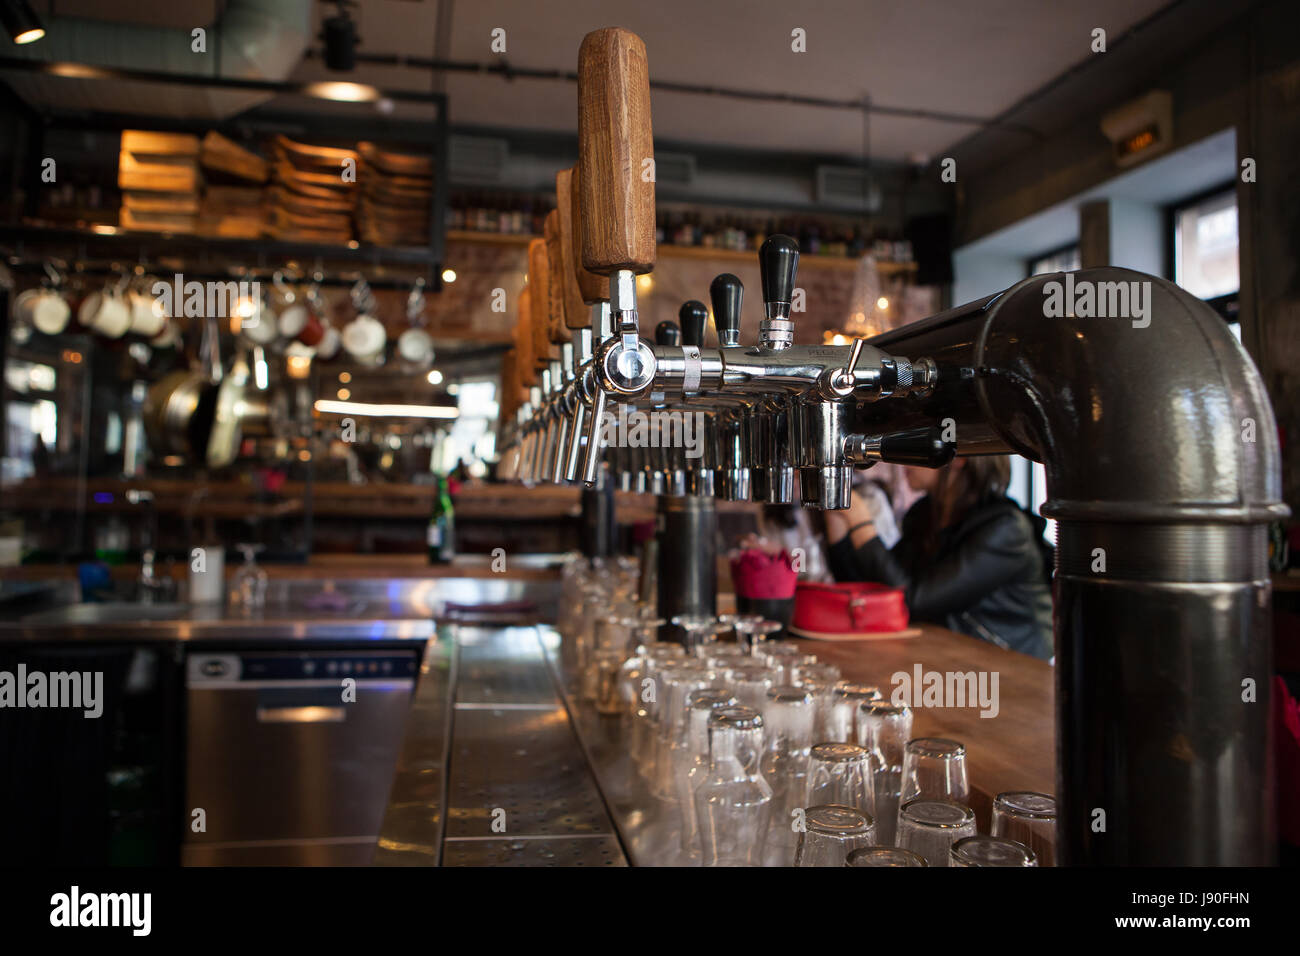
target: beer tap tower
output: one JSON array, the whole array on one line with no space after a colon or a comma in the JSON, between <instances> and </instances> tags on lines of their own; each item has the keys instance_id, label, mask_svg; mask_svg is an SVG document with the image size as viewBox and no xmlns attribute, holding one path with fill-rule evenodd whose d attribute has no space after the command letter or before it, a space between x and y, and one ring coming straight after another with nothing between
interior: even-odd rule
<instances>
[{"instance_id":1,"label":"beer tap tower","mask_svg":"<svg viewBox=\"0 0 1300 956\"><path fill-rule=\"evenodd\" d=\"M795 475L804 507L839 510L850 503L852 470L882 461L938 467L957 455L1017 453L1046 465L1049 497L1042 512L1058 521L1055 605L1059 857L1065 865L1260 865L1275 857L1275 808L1270 759L1271 591L1266 563L1268 523L1284 516L1275 420L1257 370L1211 308L1168 281L1114 267L1078 272L1073 284L1145 283L1151 305L1146 321L1047 317L1043 301L1060 275L1033 276L996 295L847 346L798 345L791 307L799 250L789 237L771 236L759 252L765 308L757 344L740 343L741 283L720 275L710 289L719 345L704 347L702 303L683 305L681 331L661 327L652 344L639 335L635 279L655 264L653 181L641 173L653 155L645 49L638 37L611 28L587 35L579 55L579 165L556 181L560 205L571 209L568 241L561 215L557 243L537 239L530 253L530 281L503 392L502 474L526 482L552 480L660 491L660 614L714 612L715 499L792 502ZM706 415L705 453L685 459L679 449L603 448L602 426L607 408L634 403Z\"/></svg>"}]
</instances>

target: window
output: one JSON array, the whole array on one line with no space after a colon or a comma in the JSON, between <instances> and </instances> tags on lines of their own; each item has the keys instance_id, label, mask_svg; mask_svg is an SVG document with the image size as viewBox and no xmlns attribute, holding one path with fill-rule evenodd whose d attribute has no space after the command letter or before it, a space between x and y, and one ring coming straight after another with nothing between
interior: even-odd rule
<instances>
[{"instance_id":1,"label":"window","mask_svg":"<svg viewBox=\"0 0 1300 956\"><path fill-rule=\"evenodd\" d=\"M1080 251L1077 244L1044 255L1029 262L1029 275L1033 276L1048 273L1076 271L1081 268Z\"/></svg>"},{"instance_id":2,"label":"window","mask_svg":"<svg viewBox=\"0 0 1300 956\"><path fill-rule=\"evenodd\" d=\"M1238 250L1238 222L1235 188L1230 188L1177 207L1173 212L1174 280L1182 288L1204 300L1216 300L1229 296L1235 297L1240 288Z\"/></svg>"}]
</instances>

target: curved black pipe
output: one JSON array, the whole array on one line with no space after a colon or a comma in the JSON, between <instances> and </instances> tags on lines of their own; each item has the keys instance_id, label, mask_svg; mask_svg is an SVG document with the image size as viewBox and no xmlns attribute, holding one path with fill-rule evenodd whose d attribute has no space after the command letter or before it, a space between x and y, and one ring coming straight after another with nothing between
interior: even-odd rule
<instances>
[{"instance_id":1,"label":"curved black pipe","mask_svg":"<svg viewBox=\"0 0 1300 956\"><path fill-rule=\"evenodd\" d=\"M1049 300L1067 287L1064 274L1031 277L1004 293L873 338L869 344L906 357L930 356L941 368L936 393L918 403L881 402L860 411L864 421L887 420L892 428L956 421L959 454L1014 451L1046 464L1049 498L1042 513L1059 520L1055 590L1058 833L1063 864L1258 865L1274 861L1275 832L1269 722L1272 662L1266 524L1288 514L1280 494L1280 458L1273 415L1257 369L1212 309L1170 282L1123 269L1107 268L1074 273L1068 281L1074 290L1100 290L1112 306L1121 282L1131 297L1127 316L1089 317L1076 297L1057 318Z\"/></svg>"}]
</instances>

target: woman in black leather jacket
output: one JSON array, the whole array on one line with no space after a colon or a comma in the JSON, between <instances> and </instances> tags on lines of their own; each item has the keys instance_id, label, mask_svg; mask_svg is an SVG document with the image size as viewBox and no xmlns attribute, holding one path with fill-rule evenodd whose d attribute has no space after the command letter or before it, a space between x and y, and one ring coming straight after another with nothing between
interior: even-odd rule
<instances>
[{"instance_id":1,"label":"woman in black leather jacket","mask_svg":"<svg viewBox=\"0 0 1300 956\"><path fill-rule=\"evenodd\" d=\"M1003 494L1009 478L1009 461L1005 456L958 458L943 469L907 468L907 481L914 490L927 492L904 516L900 539L891 551L878 538L866 503L855 493L852 506L844 512L826 512L830 569L838 581L871 580L904 589L912 619L935 623L1044 660L1053 657L1051 593L1038 531L1028 515Z\"/></svg>"}]
</instances>

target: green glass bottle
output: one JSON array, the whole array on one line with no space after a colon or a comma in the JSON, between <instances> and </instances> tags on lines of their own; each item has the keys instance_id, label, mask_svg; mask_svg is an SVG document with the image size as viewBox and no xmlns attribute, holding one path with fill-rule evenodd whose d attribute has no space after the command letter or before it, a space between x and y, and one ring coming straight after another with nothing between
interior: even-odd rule
<instances>
[{"instance_id":1,"label":"green glass bottle","mask_svg":"<svg viewBox=\"0 0 1300 956\"><path fill-rule=\"evenodd\" d=\"M432 511L428 522L427 535L428 558L430 563L446 563L451 561L454 556L454 508L445 480L440 476L435 476L435 493Z\"/></svg>"}]
</instances>

